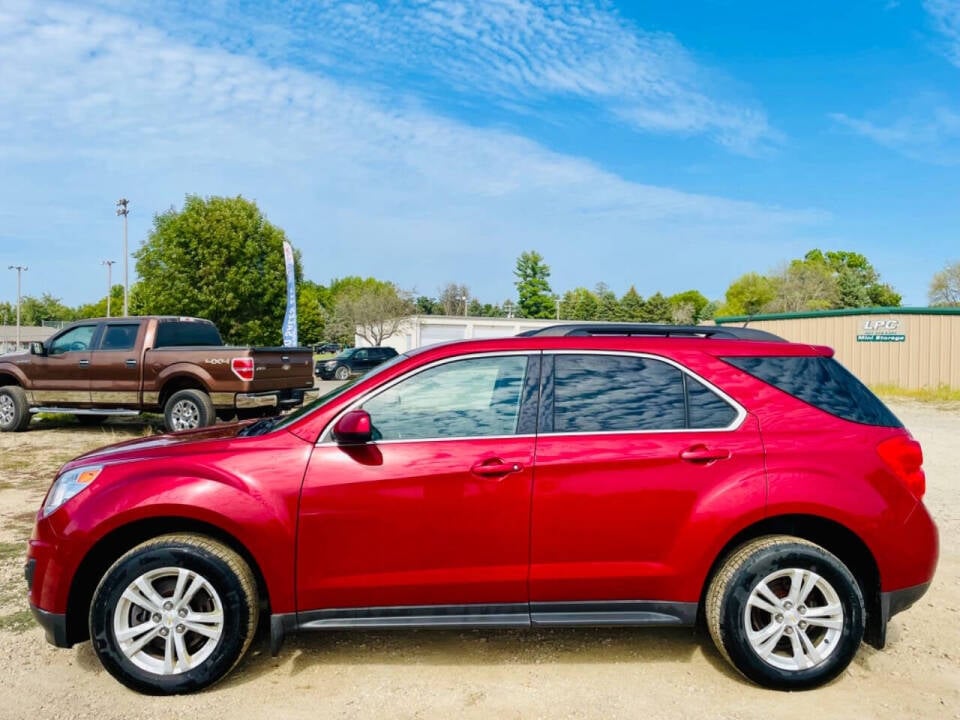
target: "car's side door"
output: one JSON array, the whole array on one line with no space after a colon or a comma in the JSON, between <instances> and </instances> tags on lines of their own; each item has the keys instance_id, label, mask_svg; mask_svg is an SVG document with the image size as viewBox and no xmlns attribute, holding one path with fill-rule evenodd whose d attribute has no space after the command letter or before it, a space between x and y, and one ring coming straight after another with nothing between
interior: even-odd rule
<instances>
[{"instance_id":1,"label":"car's side door","mask_svg":"<svg viewBox=\"0 0 960 720\"><path fill-rule=\"evenodd\" d=\"M45 344L46 354L31 356L31 373L33 402L42 405L64 407L82 406L90 404L90 348L98 336L98 326L95 321L72 327L55 336Z\"/></svg>"},{"instance_id":2,"label":"car's side door","mask_svg":"<svg viewBox=\"0 0 960 720\"><path fill-rule=\"evenodd\" d=\"M373 425L373 441L362 445L336 444L327 428L314 450L305 475L301 498L297 559L297 598L301 621L334 624L366 607L367 624L390 623L389 618L415 615L426 623L470 617L494 624L528 624L529 521L538 391L539 355L508 353L443 360L408 374L351 405L368 411Z\"/></svg>"},{"instance_id":3,"label":"car's side door","mask_svg":"<svg viewBox=\"0 0 960 720\"><path fill-rule=\"evenodd\" d=\"M98 341L92 351L90 358L90 388L92 402L102 406L123 407L137 407L140 403L141 381L141 372L138 338L143 330L141 321L121 318L104 322Z\"/></svg>"},{"instance_id":4,"label":"car's side door","mask_svg":"<svg viewBox=\"0 0 960 720\"><path fill-rule=\"evenodd\" d=\"M721 391L666 358L624 353L558 353L544 358L545 394L537 452L531 534L531 611L534 622L545 623L579 617L634 620L654 619L692 621L700 588L697 578L712 562L711 545L722 537L733 517L762 516L765 494L762 446L756 420Z\"/></svg>"}]
</instances>

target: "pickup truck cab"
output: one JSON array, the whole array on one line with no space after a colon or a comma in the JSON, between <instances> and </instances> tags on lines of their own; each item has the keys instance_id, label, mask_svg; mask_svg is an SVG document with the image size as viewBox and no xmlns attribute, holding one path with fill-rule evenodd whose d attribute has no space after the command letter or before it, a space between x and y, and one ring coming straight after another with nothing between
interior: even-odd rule
<instances>
[{"instance_id":1,"label":"pickup truck cab","mask_svg":"<svg viewBox=\"0 0 960 720\"><path fill-rule=\"evenodd\" d=\"M254 348L225 346L215 325L207 320L182 317L148 316L81 320L66 327L43 343L32 343L30 352L0 356L0 431L25 431L33 414L40 412L74 413L82 422L99 421L110 415L135 415L143 411L163 412L167 430L185 430L210 425L220 417L263 415L300 404L316 396L312 374L312 354L308 348Z\"/></svg>"}]
</instances>

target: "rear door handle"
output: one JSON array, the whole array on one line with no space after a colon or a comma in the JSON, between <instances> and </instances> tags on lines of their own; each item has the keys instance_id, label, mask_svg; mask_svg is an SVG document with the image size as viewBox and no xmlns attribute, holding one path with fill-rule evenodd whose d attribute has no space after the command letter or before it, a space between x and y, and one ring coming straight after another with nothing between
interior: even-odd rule
<instances>
[{"instance_id":1,"label":"rear door handle","mask_svg":"<svg viewBox=\"0 0 960 720\"><path fill-rule=\"evenodd\" d=\"M687 462L705 464L720 460L730 459L731 455L730 450L719 448L709 448L704 445L695 445L685 450L680 453L680 458Z\"/></svg>"},{"instance_id":2,"label":"rear door handle","mask_svg":"<svg viewBox=\"0 0 960 720\"><path fill-rule=\"evenodd\" d=\"M511 473L520 472L523 468L523 464L505 462L499 458L492 458L478 462L472 466L471 471L474 474L483 477L502 477Z\"/></svg>"},{"instance_id":3,"label":"rear door handle","mask_svg":"<svg viewBox=\"0 0 960 720\"><path fill-rule=\"evenodd\" d=\"M78 363L80 367L85 367L89 366L91 360L87 359L79 359Z\"/></svg>"}]
</instances>

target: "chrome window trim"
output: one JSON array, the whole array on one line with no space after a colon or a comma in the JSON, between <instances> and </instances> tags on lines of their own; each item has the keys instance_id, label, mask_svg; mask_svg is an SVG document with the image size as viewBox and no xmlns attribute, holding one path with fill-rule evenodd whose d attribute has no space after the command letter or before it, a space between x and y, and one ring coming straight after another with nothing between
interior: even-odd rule
<instances>
[{"instance_id":1,"label":"chrome window trim","mask_svg":"<svg viewBox=\"0 0 960 720\"><path fill-rule=\"evenodd\" d=\"M529 349L531 350L517 350L473 353L443 358L415 368L389 382L366 393L342 410L324 427L315 445L320 446L338 445L331 437L333 428L342 416L360 406L368 400L388 390L397 384L433 367L469 359L517 356L529 357L544 354L541 350ZM366 444L382 445L415 442L442 442L460 440L523 438L537 437L535 434L510 434L508 435L489 435L435 438L382 440L372 441Z\"/></svg>"}]
</instances>

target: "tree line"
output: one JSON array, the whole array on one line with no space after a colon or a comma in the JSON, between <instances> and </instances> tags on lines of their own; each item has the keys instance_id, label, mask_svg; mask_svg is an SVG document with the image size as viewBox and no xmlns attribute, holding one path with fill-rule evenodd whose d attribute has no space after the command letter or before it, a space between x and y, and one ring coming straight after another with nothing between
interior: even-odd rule
<instances>
[{"instance_id":1,"label":"tree line","mask_svg":"<svg viewBox=\"0 0 960 720\"><path fill-rule=\"evenodd\" d=\"M902 297L886 283L866 257L856 252L814 250L767 274L748 273L730 283L723 299L712 301L695 289L667 296L658 291L645 298L632 286L620 297L601 281L592 290L582 286L556 294L550 286L550 269L543 256L532 250L520 254L513 272L517 296L493 304L472 296L468 285L448 281L434 297L407 291L390 282L356 276L332 279L326 286L304 278L299 251L294 251L299 342L307 345L331 339L351 343L356 335L377 346L396 332L401 319L412 314L539 318L693 324L719 316L864 307L897 307ZM152 231L134 254L139 280L130 288L130 314L163 314L199 316L214 321L229 344L280 344L286 285L282 248L285 232L270 223L251 200L188 195L181 210L172 208L154 217ZM21 323L26 325L107 316L107 297L72 309L48 293L21 298ZM954 262L933 277L930 288L930 305L960 306L960 262ZM123 285L115 285L110 292L110 306L116 316L123 305ZM16 316L15 303L1 302L0 324L12 324Z\"/></svg>"}]
</instances>

